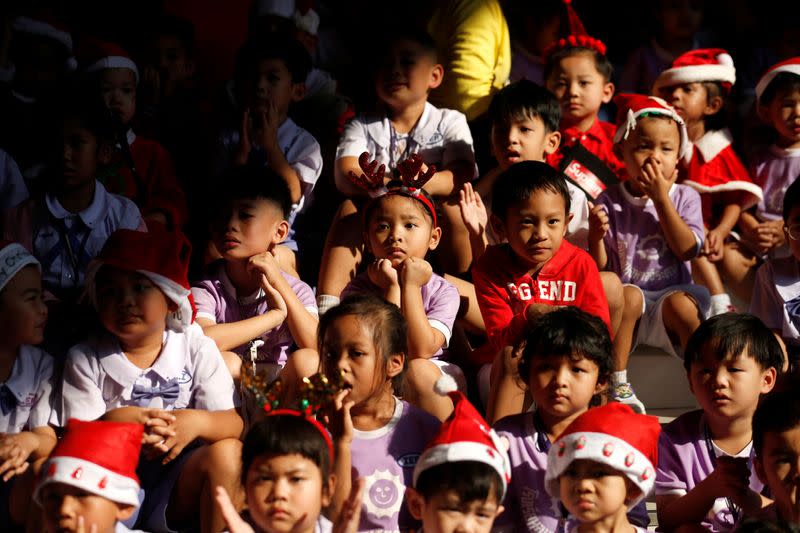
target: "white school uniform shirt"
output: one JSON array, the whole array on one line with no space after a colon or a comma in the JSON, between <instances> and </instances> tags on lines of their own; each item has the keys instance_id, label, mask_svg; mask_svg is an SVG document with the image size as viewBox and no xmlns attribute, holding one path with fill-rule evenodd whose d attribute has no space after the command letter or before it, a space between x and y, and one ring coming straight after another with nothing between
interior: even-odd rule
<instances>
[{"instance_id":1,"label":"white school uniform shirt","mask_svg":"<svg viewBox=\"0 0 800 533\"><path fill-rule=\"evenodd\" d=\"M787 309L786 303L800 297L800 268L797 261L793 256L767 260L757 271L749 312L761 319L769 329L781 331L782 339L793 344L800 344L800 332L792 320Z\"/></svg>"},{"instance_id":2,"label":"white school uniform shirt","mask_svg":"<svg viewBox=\"0 0 800 533\"><path fill-rule=\"evenodd\" d=\"M17 164L11 156L6 152L0 148L0 210L5 210L17 206L29 197L29 192Z\"/></svg>"},{"instance_id":3,"label":"white school uniform shirt","mask_svg":"<svg viewBox=\"0 0 800 533\"><path fill-rule=\"evenodd\" d=\"M4 416L0 410L0 433L12 434L38 427L46 426L51 416L52 408L52 384L53 360L51 356L39 348L28 345L21 345L9 378L4 384L8 387L17 401L17 405Z\"/></svg>"},{"instance_id":4,"label":"white school uniform shirt","mask_svg":"<svg viewBox=\"0 0 800 533\"><path fill-rule=\"evenodd\" d=\"M139 406L171 410L187 408L215 411L234 408L238 400L231 376L214 341L205 336L199 325L193 324L183 332L165 331L162 352L150 368L141 370L128 360L122 351L116 338L106 333L71 348L67 356L63 373L61 408L56 424L63 425L71 418L95 420L111 409L126 406ZM180 389L176 400L169 400L156 396L144 405L132 398L134 386L165 390L176 380Z\"/></svg>"},{"instance_id":5,"label":"white school uniform shirt","mask_svg":"<svg viewBox=\"0 0 800 533\"><path fill-rule=\"evenodd\" d=\"M370 158L386 165L387 170L393 170L399 161L405 159L413 153L419 153L427 165L436 165L439 170L454 161L460 160L474 162L473 140L464 114L458 111L436 107L426 101L423 112L414 128L408 136L395 134L387 115L362 115L348 122L337 146L336 159L349 156L359 157L364 151L369 152ZM402 154L391 152L397 152L398 137L402 137L402 141L406 147ZM477 165L471 178L477 178Z\"/></svg>"}]
</instances>

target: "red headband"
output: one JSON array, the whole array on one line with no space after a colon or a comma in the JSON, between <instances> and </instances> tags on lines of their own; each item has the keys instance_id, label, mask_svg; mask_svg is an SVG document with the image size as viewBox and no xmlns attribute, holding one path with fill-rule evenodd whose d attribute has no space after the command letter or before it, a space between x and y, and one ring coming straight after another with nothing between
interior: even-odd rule
<instances>
[{"instance_id":1,"label":"red headband","mask_svg":"<svg viewBox=\"0 0 800 533\"><path fill-rule=\"evenodd\" d=\"M545 60L551 55L557 51L565 48L576 47L581 47L593 50L604 56L606 53L606 45L600 40L588 35L579 17L571 5L571 0L563 0L567 11L570 32L569 36L557 40L546 47L542 54Z\"/></svg>"}]
</instances>

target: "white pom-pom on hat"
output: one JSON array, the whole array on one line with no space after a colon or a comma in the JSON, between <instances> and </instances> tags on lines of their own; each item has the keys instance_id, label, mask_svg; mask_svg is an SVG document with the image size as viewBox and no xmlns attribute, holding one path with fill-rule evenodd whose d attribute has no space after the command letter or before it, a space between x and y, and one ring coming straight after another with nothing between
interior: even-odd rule
<instances>
[{"instance_id":1,"label":"white pom-pom on hat","mask_svg":"<svg viewBox=\"0 0 800 533\"><path fill-rule=\"evenodd\" d=\"M434 385L434 391L438 394L442 396L447 396L450 392L454 392L458 390L457 384L455 380L452 376L443 373L441 377L437 379Z\"/></svg>"}]
</instances>

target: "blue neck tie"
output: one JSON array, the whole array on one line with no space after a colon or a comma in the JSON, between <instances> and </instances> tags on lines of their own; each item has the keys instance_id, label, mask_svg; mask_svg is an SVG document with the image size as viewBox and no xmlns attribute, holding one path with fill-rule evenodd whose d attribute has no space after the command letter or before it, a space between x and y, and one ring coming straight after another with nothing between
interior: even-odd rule
<instances>
[{"instance_id":1,"label":"blue neck tie","mask_svg":"<svg viewBox=\"0 0 800 533\"><path fill-rule=\"evenodd\" d=\"M790 318L795 328L800 329L800 296L786 302L785 303L785 307Z\"/></svg>"},{"instance_id":2,"label":"blue neck tie","mask_svg":"<svg viewBox=\"0 0 800 533\"><path fill-rule=\"evenodd\" d=\"M0 410L3 416L7 415L11 411L16 408L17 404L17 398L7 385L3 384L0 388Z\"/></svg>"},{"instance_id":3,"label":"blue neck tie","mask_svg":"<svg viewBox=\"0 0 800 533\"><path fill-rule=\"evenodd\" d=\"M147 387L136 384L132 388L131 400L135 402L141 407L147 407L152 399L157 397L162 398L164 405L172 404L178 399L180 391L180 386L176 378L168 381L159 387Z\"/></svg>"}]
</instances>

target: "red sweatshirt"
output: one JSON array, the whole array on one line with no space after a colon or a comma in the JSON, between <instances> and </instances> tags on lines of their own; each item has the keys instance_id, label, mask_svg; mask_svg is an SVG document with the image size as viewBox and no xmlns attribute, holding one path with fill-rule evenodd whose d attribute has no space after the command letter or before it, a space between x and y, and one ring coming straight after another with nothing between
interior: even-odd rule
<instances>
[{"instance_id":1,"label":"red sweatshirt","mask_svg":"<svg viewBox=\"0 0 800 533\"><path fill-rule=\"evenodd\" d=\"M560 147L556 152L546 157L546 162L558 170L564 156L563 150L579 143L605 163L615 174L619 174L624 168L624 163L617 158L613 151L613 139L616 129L616 125L596 119L588 131L582 132L574 127L561 130L562 136Z\"/></svg>"},{"instance_id":2,"label":"red sweatshirt","mask_svg":"<svg viewBox=\"0 0 800 533\"><path fill-rule=\"evenodd\" d=\"M473 266L472 274L479 305L485 324L489 342L497 351L505 346L514 345L523 338L527 325L525 313L527 306L533 304L544 304L558 306L574 306L603 320L610 329L610 318L608 305L596 265L589 254L564 240L555 255L533 276L528 274L529 268L519 261L510 247L506 244L489 247Z\"/></svg>"}]
</instances>

